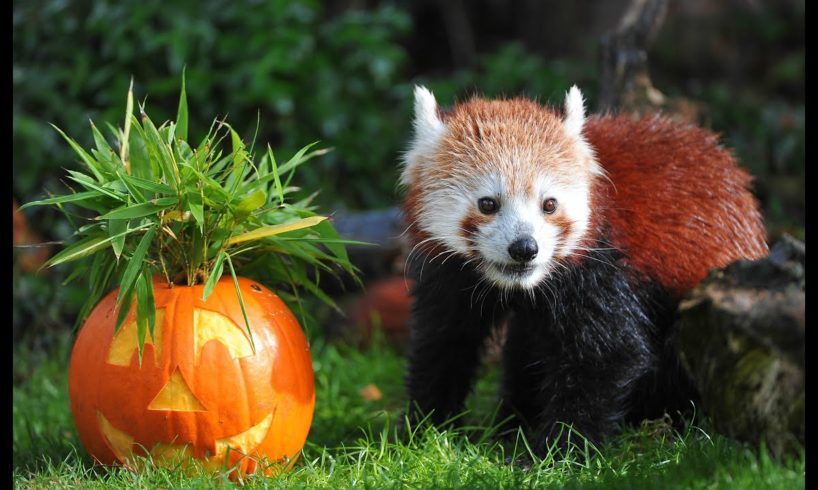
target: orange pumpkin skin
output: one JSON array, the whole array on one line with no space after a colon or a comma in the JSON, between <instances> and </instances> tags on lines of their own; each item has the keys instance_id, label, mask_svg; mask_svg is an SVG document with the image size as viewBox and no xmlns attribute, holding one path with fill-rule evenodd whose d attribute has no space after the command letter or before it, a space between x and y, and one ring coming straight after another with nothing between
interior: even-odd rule
<instances>
[{"instance_id":1,"label":"orange pumpkin skin","mask_svg":"<svg viewBox=\"0 0 818 490\"><path fill-rule=\"evenodd\" d=\"M259 459L283 463L262 468L266 474L291 465L304 444L311 424L315 399L313 371L308 343L294 315L276 295L254 281L239 277L239 284L253 334L255 354L250 343L238 298L231 278L221 278L206 302L201 301L203 286L169 288L163 281L153 280L157 317L155 337L146 341L141 367L136 346L135 307L114 337L116 289L97 305L77 335L69 366L69 392L72 413L82 442L89 453L102 464L118 463L130 466L132 454L145 454L146 449L160 462L170 456L195 457L211 468L234 468L244 474L260 470Z\"/></svg>"}]
</instances>

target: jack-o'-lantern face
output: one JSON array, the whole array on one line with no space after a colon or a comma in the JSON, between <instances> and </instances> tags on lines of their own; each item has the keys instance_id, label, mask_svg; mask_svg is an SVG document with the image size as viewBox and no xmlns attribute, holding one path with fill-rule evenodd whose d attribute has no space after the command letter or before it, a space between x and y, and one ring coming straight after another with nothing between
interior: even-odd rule
<instances>
[{"instance_id":1,"label":"jack-o'-lantern face","mask_svg":"<svg viewBox=\"0 0 818 490\"><path fill-rule=\"evenodd\" d=\"M103 300L92 313L78 336L72 355L69 386L74 416L82 439L89 452L102 463L131 463L134 455L150 452L155 461L191 456L211 467L235 466L245 473L255 471L257 458L263 457L272 462L292 458L304 444L311 420L314 403L314 383L307 343L293 315L276 296L252 281L239 280L253 334L253 344L248 336L232 281L222 280L206 303L201 301L201 287L171 287L155 282L156 326L153 338L147 338L141 366L137 349L137 328L132 315L113 336L115 291Z\"/></svg>"}]
</instances>

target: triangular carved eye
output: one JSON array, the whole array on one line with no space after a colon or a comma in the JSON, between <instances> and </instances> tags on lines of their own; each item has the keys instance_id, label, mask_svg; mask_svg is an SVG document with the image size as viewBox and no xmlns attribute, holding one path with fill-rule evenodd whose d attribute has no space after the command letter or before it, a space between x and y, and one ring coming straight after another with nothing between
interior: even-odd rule
<instances>
[{"instance_id":1,"label":"triangular carved eye","mask_svg":"<svg viewBox=\"0 0 818 490\"><path fill-rule=\"evenodd\" d=\"M137 352L137 328L135 319L123 324L113 340L109 349L107 360L109 364L121 366L129 366L134 353ZM152 340L150 333L146 333L145 344L153 345L153 351L154 365L158 367L161 358L162 346L162 337L165 312L165 308L156 310L154 335Z\"/></svg>"},{"instance_id":2,"label":"triangular carved eye","mask_svg":"<svg viewBox=\"0 0 818 490\"><path fill-rule=\"evenodd\" d=\"M237 325L229 318L219 313L202 309L194 309L194 365L199 365L202 349L206 343L212 340L216 340L226 347L232 359L237 359L254 355L252 345L244 330Z\"/></svg>"}]
</instances>

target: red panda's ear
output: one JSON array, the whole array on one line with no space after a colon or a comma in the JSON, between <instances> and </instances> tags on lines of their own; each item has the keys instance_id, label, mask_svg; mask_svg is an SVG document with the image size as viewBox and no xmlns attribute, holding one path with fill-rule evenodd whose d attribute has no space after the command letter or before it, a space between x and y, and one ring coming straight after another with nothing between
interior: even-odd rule
<instances>
[{"instance_id":1,"label":"red panda's ear","mask_svg":"<svg viewBox=\"0 0 818 490\"><path fill-rule=\"evenodd\" d=\"M580 154L586 156L591 172L599 175L603 175L604 171L601 166L596 160L593 149L587 140L583 137L582 132L583 127L586 121L584 102L582 94L575 84L566 92L563 125L565 130L568 135L576 140L576 147Z\"/></svg>"},{"instance_id":2,"label":"red panda's ear","mask_svg":"<svg viewBox=\"0 0 818 490\"><path fill-rule=\"evenodd\" d=\"M435 138L443 131L443 121L441 120L436 100L434 96L429 90L422 86L416 85L414 89L414 120L415 140L424 139Z\"/></svg>"},{"instance_id":3,"label":"red panda's ear","mask_svg":"<svg viewBox=\"0 0 818 490\"><path fill-rule=\"evenodd\" d=\"M585 112L583 96L575 84L566 94L565 101L565 116L563 120L563 124L567 133L572 136L580 138L582 129L585 122Z\"/></svg>"},{"instance_id":4,"label":"red panda's ear","mask_svg":"<svg viewBox=\"0 0 818 490\"><path fill-rule=\"evenodd\" d=\"M414 93L414 136L404 157L404 166L400 181L407 186L412 182L415 168L419 166L433 154L445 130L445 125L440 116L437 103L433 94L423 86L415 86Z\"/></svg>"}]
</instances>

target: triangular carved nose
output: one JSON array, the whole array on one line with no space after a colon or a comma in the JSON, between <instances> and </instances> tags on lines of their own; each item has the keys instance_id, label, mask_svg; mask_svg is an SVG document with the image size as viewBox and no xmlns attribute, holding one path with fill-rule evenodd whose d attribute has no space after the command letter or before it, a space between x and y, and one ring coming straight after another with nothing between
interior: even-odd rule
<instances>
[{"instance_id":1,"label":"triangular carved nose","mask_svg":"<svg viewBox=\"0 0 818 490\"><path fill-rule=\"evenodd\" d=\"M148 406L148 410L179 411L184 412L207 411L190 388L177 367L165 385L155 397Z\"/></svg>"}]
</instances>

